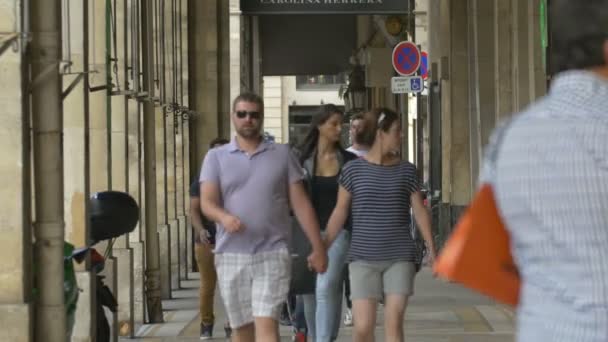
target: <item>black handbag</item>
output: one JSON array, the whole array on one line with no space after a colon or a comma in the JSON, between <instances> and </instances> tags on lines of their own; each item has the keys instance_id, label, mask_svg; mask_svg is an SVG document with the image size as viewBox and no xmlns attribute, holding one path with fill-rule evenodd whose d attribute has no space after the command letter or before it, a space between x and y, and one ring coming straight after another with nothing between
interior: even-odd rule
<instances>
[{"instance_id":1,"label":"black handbag","mask_svg":"<svg viewBox=\"0 0 608 342\"><path fill-rule=\"evenodd\" d=\"M415 259L414 261L416 272L420 271L423 261L427 251L425 242L422 236L418 230L417 225L415 219L413 215L413 210L410 211L411 215L410 232L415 248Z\"/></svg>"}]
</instances>

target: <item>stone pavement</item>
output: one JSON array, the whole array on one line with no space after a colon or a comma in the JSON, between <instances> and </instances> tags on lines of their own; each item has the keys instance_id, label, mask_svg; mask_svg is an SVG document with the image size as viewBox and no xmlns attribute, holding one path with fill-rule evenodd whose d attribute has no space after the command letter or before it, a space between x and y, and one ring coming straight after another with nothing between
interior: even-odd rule
<instances>
[{"instance_id":1,"label":"stone pavement","mask_svg":"<svg viewBox=\"0 0 608 342\"><path fill-rule=\"evenodd\" d=\"M453 284L449 284L433 278L428 270L422 270L416 281L416 293L410 301L406 316L406 342L514 342L514 312L510 308L494 303L490 300ZM163 302L166 323L142 326L138 330L138 339L120 339L121 342L134 341L157 342L175 342L198 341L199 326L198 315L198 274L190 274L190 280L181 281L183 289L174 292L174 299ZM225 319L223 308L218 297L216 303L217 316L214 341L225 341L223 326ZM382 313L380 306L376 334L376 341L384 341ZM352 328L343 327L340 331L339 342L352 340ZM291 327L281 327L282 341L291 341Z\"/></svg>"}]
</instances>

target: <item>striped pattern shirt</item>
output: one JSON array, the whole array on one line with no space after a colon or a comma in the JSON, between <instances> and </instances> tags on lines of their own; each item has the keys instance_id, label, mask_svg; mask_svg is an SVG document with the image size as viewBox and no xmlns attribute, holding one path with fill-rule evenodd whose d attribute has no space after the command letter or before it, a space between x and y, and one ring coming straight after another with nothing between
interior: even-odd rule
<instances>
[{"instance_id":1,"label":"striped pattern shirt","mask_svg":"<svg viewBox=\"0 0 608 342\"><path fill-rule=\"evenodd\" d=\"M550 93L514 119L506 128L501 143L491 143L487 156L497 156L486 163L482 181L493 183L498 206L511 236L513 254L522 276L522 284L518 316L517 342L604 342L608 341L608 81L588 72L576 71L561 74L554 81Z\"/></svg>"},{"instance_id":2,"label":"striped pattern shirt","mask_svg":"<svg viewBox=\"0 0 608 342\"><path fill-rule=\"evenodd\" d=\"M416 251L409 229L411 218L410 214L411 194L419 190L415 166L407 161L391 166L385 166L369 163L364 157L347 163L343 169L340 178L340 183L352 196L351 212L352 218L352 236L349 257L349 261L415 261Z\"/></svg>"}]
</instances>

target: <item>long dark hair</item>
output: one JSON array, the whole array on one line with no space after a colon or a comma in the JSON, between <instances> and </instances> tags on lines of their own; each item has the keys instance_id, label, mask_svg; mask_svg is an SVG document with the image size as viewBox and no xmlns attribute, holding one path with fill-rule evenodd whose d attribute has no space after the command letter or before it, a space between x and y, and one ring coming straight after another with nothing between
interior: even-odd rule
<instances>
[{"instance_id":1,"label":"long dark hair","mask_svg":"<svg viewBox=\"0 0 608 342\"><path fill-rule=\"evenodd\" d=\"M311 157L318 143L320 133L318 127L328 121L333 115L337 114L342 116L345 114L338 107L332 104L327 104L321 106L319 111L313 118L310 124L309 129L305 137L299 146L298 149L300 153L300 162L302 163L306 160ZM339 140L336 143L336 147L338 151L343 149Z\"/></svg>"}]
</instances>

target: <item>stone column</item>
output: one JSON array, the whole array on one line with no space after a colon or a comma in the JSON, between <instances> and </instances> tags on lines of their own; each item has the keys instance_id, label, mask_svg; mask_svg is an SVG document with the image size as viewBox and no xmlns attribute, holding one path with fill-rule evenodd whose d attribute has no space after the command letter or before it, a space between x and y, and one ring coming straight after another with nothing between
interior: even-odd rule
<instances>
[{"instance_id":1,"label":"stone column","mask_svg":"<svg viewBox=\"0 0 608 342\"><path fill-rule=\"evenodd\" d=\"M154 77L156 89L155 103L156 139L156 176L157 182L156 186L159 242L161 285L161 295L163 299L171 299L170 240L170 233L167 215L167 175L166 152L166 126L164 102L166 98L166 90L164 86L166 62L164 56L164 40L166 32L164 32L163 17L166 14L162 5L158 7L154 6L154 42L155 40L154 50L158 58L155 62L155 73Z\"/></svg>"},{"instance_id":2,"label":"stone column","mask_svg":"<svg viewBox=\"0 0 608 342\"><path fill-rule=\"evenodd\" d=\"M429 60L428 59L429 75L429 87L428 91L429 101L429 120L427 121L429 138L429 161L428 165L429 173L429 184L432 191L441 190L441 143L441 125L440 100L439 101L441 80L440 65L443 54L441 43L440 21L441 7L440 2L434 1L429 1L427 9L427 23L428 27L427 40ZM439 215L439 210L442 206L442 202L439 198L437 205L433 200L436 210L431 211L434 232L440 234Z\"/></svg>"},{"instance_id":3,"label":"stone column","mask_svg":"<svg viewBox=\"0 0 608 342\"><path fill-rule=\"evenodd\" d=\"M514 95L512 71L513 67L513 61L512 46L514 42L512 29L513 25L513 7L510 2L499 0L494 0L494 21L495 27L494 31L495 35L494 39L495 57L495 88L494 86L496 101L496 120L500 120L510 115L513 111L513 95Z\"/></svg>"},{"instance_id":4,"label":"stone column","mask_svg":"<svg viewBox=\"0 0 608 342\"><path fill-rule=\"evenodd\" d=\"M545 94L546 90L546 79L545 70L542 59L542 48L540 32L540 4L541 0L534 0L530 1L522 0L515 0L512 5L513 17L513 63L514 111L520 111L537 98Z\"/></svg>"},{"instance_id":5,"label":"stone column","mask_svg":"<svg viewBox=\"0 0 608 342\"><path fill-rule=\"evenodd\" d=\"M253 92L263 97L263 78L261 69L262 57L261 46L260 25L259 16L250 16L250 23L247 27L251 27L250 33L246 36L248 39L248 43L244 51L250 56L246 60L251 61L249 62L250 74L250 85L249 89Z\"/></svg>"},{"instance_id":6,"label":"stone column","mask_svg":"<svg viewBox=\"0 0 608 342\"><path fill-rule=\"evenodd\" d=\"M175 18L174 1L163 1L164 13L164 18L163 25L165 47L163 52L165 61L164 65L165 79L164 78L165 96L164 102L167 106L165 108L165 147L166 169L167 209L167 222L169 227L170 241L169 251L170 257L170 266L171 288L178 289L180 285L179 278L179 236L178 232L179 228L176 212L175 151L175 117L176 91L175 77L176 73L175 66L175 54L176 50L174 30L175 32Z\"/></svg>"},{"instance_id":7,"label":"stone column","mask_svg":"<svg viewBox=\"0 0 608 342\"><path fill-rule=\"evenodd\" d=\"M448 174L443 176L448 182L443 186L444 191L449 190L451 209L451 221L454 222L460 215L471 198L471 172L470 137L470 121L469 71L468 67L471 49L467 31L469 16L467 9L467 0L451 0L450 5L450 52L449 56L450 62L450 77L448 86L450 90L450 106L445 108L444 115L445 129L450 132L442 142L447 155L444 161L448 166Z\"/></svg>"},{"instance_id":8,"label":"stone column","mask_svg":"<svg viewBox=\"0 0 608 342\"><path fill-rule=\"evenodd\" d=\"M218 1L218 9L219 44L218 59L219 75L218 79L219 83L218 99L219 115L219 136L230 140L231 123L230 118L230 114L232 110L231 77L230 48L231 44L230 33L230 1Z\"/></svg>"},{"instance_id":9,"label":"stone column","mask_svg":"<svg viewBox=\"0 0 608 342\"><path fill-rule=\"evenodd\" d=\"M439 224L440 234L444 239L451 229L453 223L468 203L471 197L471 188L470 109L470 56L469 27L468 0L452 0L450 1L432 2L429 6L429 21L430 25L429 36L431 63L436 65L435 71L440 86L441 108L441 203L439 207Z\"/></svg>"},{"instance_id":10,"label":"stone column","mask_svg":"<svg viewBox=\"0 0 608 342\"><path fill-rule=\"evenodd\" d=\"M194 257L194 249L193 235L189 213L189 182L185 181L184 184L184 200L185 214L184 218L185 222L185 241L187 253L186 252L187 268L187 272L191 272L193 270L193 266L195 262ZM185 175L189 175L190 165L190 148L190 121L187 117L182 119L182 130L183 158L183 170Z\"/></svg>"},{"instance_id":11,"label":"stone column","mask_svg":"<svg viewBox=\"0 0 608 342\"><path fill-rule=\"evenodd\" d=\"M63 76L64 89L68 89L70 84L75 84L74 88L64 99L63 105L64 115L64 201L66 229L66 240L73 244L76 248L87 246L89 242L87 203L89 198L89 160L90 150L86 137L89 126L88 118L90 114L88 103L89 92L85 65L88 68L85 52L89 29L86 22L88 14L83 2L70 2L70 10L69 26L63 26L64 48L63 55L65 60L71 60L72 65L66 70L67 74ZM94 324L90 323L95 320L95 292L94 275L90 271L89 258L82 264L73 263L76 270L76 276L80 290L78 301L75 326L72 336L74 341L90 341L94 330ZM66 43L69 36L69 45Z\"/></svg>"},{"instance_id":12,"label":"stone column","mask_svg":"<svg viewBox=\"0 0 608 342\"><path fill-rule=\"evenodd\" d=\"M145 253L143 240L145 235L141 228L145 227L142 189L143 155L140 146L143 145L141 133L141 127L142 109L136 98L137 93L141 90L139 75L140 70L139 63L140 58L139 43L139 15L137 3L132 1L127 1L127 25L126 29L128 43L125 59L128 67L125 78L131 95L127 96L126 103L126 135L127 189L128 193L136 200L140 207L140 219L135 229L128 237L128 244L131 249L133 263L131 274L132 278L131 297L132 313L129 327L122 326L121 332L130 337L134 337L136 325L144 324L145 318Z\"/></svg>"},{"instance_id":13,"label":"stone column","mask_svg":"<svg viewBox=\"0 0 608 342\"><path fill-rule=\"evenodd\" d=\"M200 167L211 140L218 136L220 121L218 115L219 110L218 103L218 0L209 0L204 2L194 1L191 5L190 18L195 18L191 41L194 51L191 55L191 72L193 91L193 97L191 101L191 107L197 114L191 118L193 145L191 151L192 162L191 167L191 175L198 175ZM235 96L231 92L231 99ZM231 77L231 88L233 80Z\"/></svg>"},{"instance_id":14,"label":"stone column","mask_svg":"<svg viewBox=\"0 0 608 342\"><path fill-rule=\"evenodd\" d=\"M183 132L182 115L184 114L182 93L183 89L182 69L183 65L182 51L183 47L183 17L181 1L176 1L175 6L175 36L176 42L175 61L176 65L175 76L175 102L178 109L174 116L175 132L175 191L176 217L178 224L178 244L179 248L178 252L179 274L180 279L187 279L187 247L185 238L186 236L187 222L184 210L184 179L183 156Z\"/></svg>"},{"instance_id":15,"label":"stone column","mask_svg":"<svg viewBox=\"0 0 608 342\"><path fill-rule=\"evenodd\" d=\"M89 4L91 10L89 19L90 31L89 49L90 53L90 93L89 97L90 123L89 135L90 139L90 188L91 194L102 191L106 191L112 188L111 119L111 111L110 102L111 90L108 78L106 62L107 55L106 17L106 2L92 1ZM115 257L111 256L106 259L103 273L106 277L104 282L115 294L117 287L117 265ZM113 337L116 337L117 316L113 314L107 314L108 321L113 329ZM102 242L94 247L103 254L108 246L108 242Z\"/></svg>"},{"instance_id":16,"label":"stone column","mask_svg":"<svg viewBox=\"0 0 608 342\"><path fill-rule=\"evenodd\" d=\"M180 279L188 279L188 247L186 239L188 226L187 218L185 210L185 184L188 183L184 167L183 119L183 115L187 115L183 97L184 87L183 75L184 61L184 55L187 42L187 33L184 29L187 25L187 12L184 8L185 1L177 0L175 5L176 31L176 51L175 55L176 61L176 97L175 101L179 109L175 116L176 133L175 140L175 156L176 172L175 176L176 190L176 215L179 229L178 234L179 256L179 275Z\"/></svg>"},{"instance_id":17,"label":"stone column","mask_svg":"<svg viewBox=\"0 0 608 342\"><path fill-rule=\"evenodd\" d=\"M163 299L171 299L170 243L170 235L169 226L167 222L166 178L165 149L165 123L166 125L164 109L160 106L155 107L156 133L157 189L157 204L159 240L160 265L161 277L161 295Z\"/></svg>"},{"instance_id":18,"label":"stone column","mask_svg":"<svg viewBox=\"0 0 608 342\"><path fill-rule=\"evenodd\" d=\"M233 80L231 76L221 75L220 70L229 70L232 76L232 44L234 37L232 29L232 19L228 20L228 10L234 6L233 2L213 0L207 1L189 1L188 8L188 18L191 24L188 34L189 46L194 51L188 51L189 61L188 77L190 77L191 96L183 101L193 111L188 120L183 121L184 169L189 170L184 183L184 203L185 211L189 213L189 202L188 189L191 181L198 178L202 162L211 140L221 134L227 137L230 129L229 116L225 113L230 111L230 100L233 96L232 92ZM190 222L187 218L185 233L185 242L189 249L187 257L191 265L193 264L193 237ZM238 0L235 6L238 10ZM220 45L223 51L218 51Z\"/></svg>"},{"instance_id":19,"label":"stone column","mask_svg":"<svg viewBox=\"0 0 608 342\"><path fill-rule=\"evenodd\" d=\"M141 112L141 106L135 99L128 99L127 104L127 152L128 174L128 192L137 202L140 206L140 220L135 230L129 234L129 246L131 247L133 256L133 290L132 294L133 308L133 324L130 333L132 337L135 334L133 328L135 324L143 324L145 316L144 283L145 279L144 238L142 227L145 227L144 222L143 200L141 187L142 181L142 165L141 161L143 158L140 148L140 142L142 141L140 124Z\"/></svg>"},{"instance_id":20,"label":"stone column","mask_svg":"<svg viewBox=\"0 0 608 342\"><path fill-rule=\"evenodd\" d=\"M106 85L105 42L106 38L105 15L105 3L99 2L90 2L89 26L90 24L89 45L90 54L89 61L90 68L89 79L90 87L92 88L89 96L90 102L90 129L89 133L90 145L90 187L91 193L108 190L109 186L109 160L107 102L107 93L104 88Z\"/></svg>"},{"instance_id":21,"label":"stone column","mask_svg":"<svg viewBox=\"0 0 608 342\"><path fill-rule=\"evenodd\" d=\"M488 143L489 137L496 123L495 74L495 50L494 41L495 37L494 30L494 1L469 0L470 6L474 9L469 17L471 32L470 38L471 46L469 70L471 75L470 83L471 119L471 140L470 144L471 156L471 179L470 184L474 187L478 180L483 156L483 147Z\"/></svg>"},{"instance_id":22,"label":"stone column","mask_svg":"<svg viewBox=\"0 0 608 342\"><path fill-rule=\"evenodd\" d=\"M179 204L179 192L178 195L178 209L180 213L178 217L181 232L183 233L180 237L180 244L184 243L183 255L184 261L184 278L187 278L189 270L192 270L192 260L191 255L193 255L189 221L188 217L189 199L190 169L188 161L190 152L188 139L189 127L186 121L189 115L185 110L189 107L188 99L189 83L188 53L189 49L188 28L188 0L179 0L180 15L180 53L179 58L180 62L179 75L179 101L184 111L179 118L181 129L177 144L181 150L181 171L178 171L182 178L182 184L178 183L178 188L181 188L181 210Z\"/></svg>"},{"instance_id":23,"label":"stone column","mask_svg":"<svg viewBox=\"0 0 608 342\"><path fill-rule=\"evenodd\" d=\"M125 20L128 16L126 9L126 3L119 3L113 10L116 15L115 22L116 36L116 43L113 38L110 50L112 58L117 60L111 63L113 88L111 102L112 184L112 190L128 192L128 184L127 137L127 98L126 93L128 89L126 63L126 33L128 32ZM133 301L133 268L134 264L133 251L129 244L129 235L123 235L116 240L113 251L113 255L117 261L117 285L115 295L119 304L118 309L116 331L122 336L128 336L132 335L134 306Z\"/></svg>"},{"instance_id":24,"label":"stone column","mask_svg":"<svg viewBox=\"0 0 608 342\"><path fill-rule=\"evenodd\" d=\"M177 272L179 279L187 279L187 262L186 258L187 254L186 231L187 227L187 222L184 210L184 201L185 197L184 192L184 181L183 138L183 127L184 127L180 112L175 114L175 131L176 133L174 137L175 149L175 204L177 225L178 267L178 272Z\"/></svg>"},{"instance_id":25,"label":"stone column","mask_svg":"<svg viewBox=\"0 0 608 342\"><path fill-rule=\"evenodd\" d=\"M190 69L189 59L191 47L193 46L193 42L190 41L190 28L196 24L191 19L189 15L189 0L177 0L180 2L181 10L181 28L182 32L180 38L182 43L181 50L181 66L180 71L181 75L180 90L180 101L184 107L191 108L192 104L190 98L189 86L191 70Z\"/></svg>"},{"instance_id":26,"label":"stone column","mask_svg":"<svg viewBox=\"0 0 608 342\"><path fill-rule=\"evenodd\" d=\"M86 156L89 167L89 184L90 194L109 189L109 153L107 103L107 91L103 88L107 85L106 72L106 48L105 3L88 1L88 11L86 20L82 14L82 18L88 22L88 62L89 73L84 76L89 78L85 84L89 89L85 89L88 93L88 108L85 101L84 114L88 110L89 122L88 132L89 138L89 151ZM73 337L72 341L91 341L96 330L95 317L95 307L96 303L95 292L95 274L78 273L79 286L84 290L79 300ZM111 275L115 270L113 260L109 259L104 272ZM102 254L105 250L107 243L101 243L94 247ZM72 28L78 27L84 23L75 23ZM71 11L74 17L77 12ZM72 7L78 4L71 4ZM84 145L84 141L80 142Z\"/></svg>"},{"instance_id":27,"label":"stone column","mask_svg":"<svg viewBox=\"0 0 608 342\"><path fill-rule=\"evenodd\" d=\"M145 204L142 211L145 215L145 264L145 306L149 323L163 323L162 302L162 285L160 255L161 248L159 239L158 202L157 175L158 169L157 156L157 119L158 113L155 103L157 99L157 86L155 80L156 57L155 52L157 45L154 23L155 19L154 4L143 0L138 3L141 21L141 91L142 102L140 102L143 112L140 125L140 135L143 139L143 173L142 177L143 183L141 195Z\"/></svg>"},{"instance_id":28,"label":"stone column","mask_svg":"<svg viewBox=\"0 0 608 342\"><path fill-rule=\"evenodd\" d=\"M480 30L478 28L482 19L483 14L479 13L478 8L479 4L477 0L468 0L469 15L468 20L468 39L469 43L468 64L469 79L467 83L469 100L469 130L470 174L470 183L473 184L475 177L478 172L481 158L480 154L481 137L480 88L480 76L482 72L480 69L479 56L480 49L483 49L478 38Z\"/></svg>"},{"instance_id":29,"label":"stone column","mask_svg":"<svg viewBox=\"0 0 608 342\"><path fill-rule=\"evenodd\" d=\"M529 0L512 0L513 37L513 67L512 71L514 92L513 103L513 107L515 111L519 111L529 103L531 99L530 80L530 73L533 68L529 63L529 53L530 47L528 42L530 21L529 10Z\"/></svg>"},{"instance_id":30,"label":"stone column","mask_svg":"<svg viewBox=\"0 0 608 342\"><path fill-rule=\"evenodd\" d=\"M541 3L546 2L545 0L532 0L528 2L528 13L529 23L528 27L529 57L531 67L531 71L529 75L530 79L530 99L535 100L540 97L545 95L547 90L546 88L547 82L546 67L543 60L543 51L541 31L541 13L540 11Z\"/></svg>"},{"instance_id":31,"label":"stone column","mask_svg":"<svg viewBox=\"0 0 608 342\"><path fill-rule=\"evenodd\" d=\"M141 253L142 263L141 274L138 275L136 266L134 277L134 282L138 284L140 275L143 285L141 301L139 301L136 291L135 295L136 305L135 311L137 316L139 313L139 305L141 306L143 318L142 323L147 320L146 281L147 253L146 230L146 197L147 195L145 183L145 169L144 156L145 148L144 125L144 120L146 119L144 103L138 101L138 116L137 120L138 124L138 147L137 151L139 160L139 170L138 174L139 180L139 187L140 221L137 230L130 236L132 245L134 240L141 239ZM133 251L137 255L137 250ZM137 232L139 229L139 235ZM137 260L137 256L134 259Z\"/></svg>"},{"instance_id":32,"label":"stone column","mask_svg":"<svg viewBox=\"0 0 608 342\"><path fill-rule=\"evenodd\" d=\"M2 158L0 162L0 185L3 190L2 203L0 207L0 219L3 223L0 232L0 256L3 260L0 276L2 287L0 294L0 330L0 341L29 342L33 340L33 325L32 285L32 256L31 195L30 129L29 110L25 100L28 96L23 87L27 81L23 73L26 69L24 51L26 41L14 40L16 49L8 48L0 57L0 100L3 110L3 123L0 127L0 148L2 152ZM20 2L7 2L0 10L0 32L5 32L8 37L16 37L22 29L19 24L22 13L22 6Z\"/></svg>"}]
</instances>

